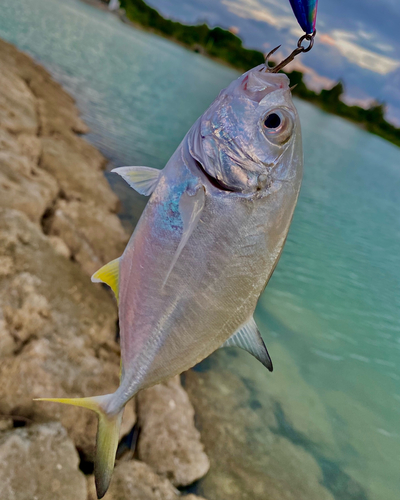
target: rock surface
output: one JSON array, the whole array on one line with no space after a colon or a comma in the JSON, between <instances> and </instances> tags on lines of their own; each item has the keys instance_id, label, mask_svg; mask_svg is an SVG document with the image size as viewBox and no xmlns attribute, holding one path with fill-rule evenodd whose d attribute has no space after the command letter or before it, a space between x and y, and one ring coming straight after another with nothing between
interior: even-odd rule
<instances>
[{"instance_id":1,"label":"rock surface","mask_svg":"<svg viewBox=\"0 0 400 500\"><path fill-rule=\"evenodd\" d=\"M101 153L76 134L87 132L87 127L80 119L72 98L53 80L45 70L12 46L0 40L0 232L0 414L27 418L34 421L60 420L86 459L93 457L96 428L96 416L90 412L76 408L32 401L34 397L70 397L87 396L114 391L119 383L119 347L115 340L117 313L114 299L99 285L93 285L88 277L103 264L121 255L128 238L115 212L119 205L102 172L106 162ZM136 419L132 404L125 413L123 432L128 432Z\"/></svg>"},{"instance_id":2,"label":"rock surface","mask_svg":"<svg viewBox=\"0 0 400 500\"><path fill-rule=\"evenodd\" d=\"M173 487L169 481L156 474L149 466L142 462L136 460L132 460L127 462L122 462L117 465L114 471L113 477L105 500L176 500L180 499L185 500L205 500L195 495L180 496L179 492ZM88 500L97 500L93 477L88 477Z\"/></svg>"},{"instance_id":3,"label":"rock surface","mask_svg":"<svg viewBox=\"0 0 400 500\"><path fill-rule=\"evenodd\" d=\"M138 455L140 459L151 465L157 473L167 478L176 486L187 486L206 474L210 464L200 439L200 435L194 424L194 411L187 394L182 387L179 378L175 378L141 392L137 395L138 403L138 419L141 430L138 445Z\"/></svg>"},{"instance_id":4,"label":"rock surface","mask_svg":"<svg viewBox=\"0 0 400 500\"><path fill-rule=\"evenodd\" d=\"M49 240L41 231L40 226L33 223L21 211L0 209L0 264L1 268L0 293L0 414L23 416L35 421L58 420L66 427L80 450L90 458L93 453L96 430L96 416L91 412L76 408L52 403L34 402L33 397L78 397L113 392L119 385L119 347L115 340L117 314L113 299L101 286L95 286L76 264L57 253Z\"/></svg>"},{"instance_id":5,"label":"rock surface","mask_svg":"<svg viewBox=\"0 0 400 500\"><path fill-rule=\"evenodd\" d=\"M25 213L31 221L42 225L45 233L61 238L69 249L71 258L80 263L84 270L90 275L105 263L121 255L127 241L127 236L116 214L119 204L117 197L110 188L103 174L106 161L100 153L77 134L87 132L87 128L80 118L72 99L58 84L54 82L45 70L9 44L0 40L0 65L2 69L0 76L0 173L0 207L17 209Z\"/></svg>"},{"instance_id":6,"label":"rock surface","mask_svg":"<svg viewBox=\"0 0 400 500\"><path fill-rule=\"evenodd\" d=\"M46 71L6 42L0 41L0 410L0 498L7 500L86 499L86 484L77 468L79 459L74 444L86 463L93 460L97 422L94 413L75 407L32 401L39 397L80 397L113 392L119 384L120 354L116 339L117 315L116 303L110 292L100 285L92 285L89 276L102 265L120 255L128 239L117 216L118 200L106 181L102 171L106 163L102 155L77 134L87 132L70 97L53 81ZM193 408L178 381L145 392L139 405L143 421L142 454L152 462L158 453L162 460L155 463L163 474L172 478L176 484L188 484L207 472L208 462L193 423ZM168 480L159 476L143 463L134 461L118 464L109 498L177 499L177 492ZM128 434L136 420L135 404L132 400L125 409L121 435ZM159 438L160 450L150 442L152 431ZM33 426L13 430L13 422L23 422ZM169 409L167 418L159 412ZM158 394L153 404L148 399ZM191 495L187 499L199 498Z\"/></svg>"},{"instance_id":7,"label":"rock surface","mask_svg":"<svg viewBox=\"0 0 400 500\"><path fill-rule=\"evenodd\" d=\"M45 425L34 425L28 428L21 428L8 432L0 433L0 499L8 500L86 500L87 494L85 476L78 469L79 457L73 443L68 437L66 432L58 422Z\"/></svg>"}]
</instances>

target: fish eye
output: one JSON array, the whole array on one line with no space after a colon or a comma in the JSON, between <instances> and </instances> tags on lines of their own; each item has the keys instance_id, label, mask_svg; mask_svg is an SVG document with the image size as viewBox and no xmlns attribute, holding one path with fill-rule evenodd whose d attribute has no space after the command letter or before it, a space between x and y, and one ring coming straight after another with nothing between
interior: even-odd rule
<instances>
[{"instance_id":1,"label":"fish eye","mask_svg":"<svg viewBox=\"0 0 400 500\"><path fill-rule=\"evenodd\" d=\"M281 123L281 119L279 115L276 113L270 113L265 119L264 124L267 129L275 129L279 127Z\"/></svg>"},{"instance_id":2,"label":"fish eye","mask_svg":"<svg viewBox=\"0 0 400 500\"><path fill-rule=\"evenodd\" d=\"M263 131L269 141L278 144L282 144L287 141L290 137L293 129L293 119L289 111L284 109L275 109L270 111L262 118Z\"/></svg>"}]
</instances>

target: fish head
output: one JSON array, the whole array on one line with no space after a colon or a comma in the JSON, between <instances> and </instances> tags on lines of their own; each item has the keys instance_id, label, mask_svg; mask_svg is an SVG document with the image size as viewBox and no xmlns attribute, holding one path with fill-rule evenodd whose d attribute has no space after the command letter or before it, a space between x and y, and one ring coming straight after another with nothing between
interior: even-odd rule
<instances>
[{"instance_id":1,"label":"fish head","mask_svg":"<svg viewBox=\"0 0 400 500\"><path fill-rule=\"evenodd\" d=\"M200 163L203 170L224 189L245 194L267 193L278 189L282 182L301 178L303 160L300 123L297 112L292 100L288 77L283 74L269 73L265 71L265 65L261 65L245 73L221 92L216 100L197 122L195 132L189 140L190 153Z\"/></svg>"}]
</instances>

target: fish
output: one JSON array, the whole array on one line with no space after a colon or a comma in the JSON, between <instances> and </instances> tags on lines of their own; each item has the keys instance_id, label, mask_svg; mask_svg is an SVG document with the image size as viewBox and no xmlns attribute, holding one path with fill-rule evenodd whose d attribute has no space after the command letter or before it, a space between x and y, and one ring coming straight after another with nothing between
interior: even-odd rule
<instances>
[{"instance_id":1,"label":"fish","mask_svg":"<svg viewBox=\"0 0 400 500\"><path fill-rule=\"evenodd\" d=\"M298 197L302 178L303 158L300 121L292 100L288 77L281 73L269 73L264 64L246 72L224 89L188 132L164 168L160 170L148 167L122 167L114 169L134 190L150 197L142 215L121 257L104 266L92 276L92 281L106 283L114 292L118 303L121 353L121 374L120 385L113 394L73 399L48 398L40 400L74 405L90 409L98 414L98 429L95 461L95 480L98 498L102 498L108 489L114 465L123 410L127 402L139 391L188 370L221 347L238 347L246 350L272 372L272 361L253 317L257 302L276 266L282 252Z\"/></svg>"}]
</instances>

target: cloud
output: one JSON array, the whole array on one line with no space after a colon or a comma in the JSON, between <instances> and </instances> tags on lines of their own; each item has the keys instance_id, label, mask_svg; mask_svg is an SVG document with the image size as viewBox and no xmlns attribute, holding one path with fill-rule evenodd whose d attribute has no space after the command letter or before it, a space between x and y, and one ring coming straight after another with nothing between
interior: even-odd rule
<instances>
[{"instance_id":1,"label":"cloud","mask_svg":"<svg viewBox=\"0 0 400 500\"><path fill-rule=\"evenodd\" d=\"M315 72L306 74L307 83L317 89L339 79L345 83L346 97L360 99L360 104L366 103L365 99L371 96L387 103L389 119L397 118L400 124L400 39L399 35L400 17L399 0L363 0L361 9L359 0L329 0L320 3L317 23L318 35L312 52L299 56L296 60L305 62ZM267 51L281 43L282 57L288 55L302 32L293 15L288 0L148 0L155 8L160 8L163 13L176 19L191 23L208 22L210 26L219 25L227 29L231 26L239 28L245 47ZM319 75L328 79L322 81Z\"/></svg>"},{"instance_id":2,"label":"cloud","mask_svg":"<svg viewBox=\"0 0 400 500\"><path fill-rule=\"evenodd\" d=\"M383 75L385 75L394 71L400 67L400 61L377 53L363 47L357 43L358 39L356 34L340 30L335 30L323 38L323 43L327 43L326 40L333 41L335 46L343 56L351 62L361 67Z\"/></svg>"},{"instance_id":3,"label":"cloud","mask_svg":"<svg viewBox=\"0 0 400 500\"><path fill-rule=\"evenodd\" d=\"M334 30L329 33L321 33L317 39L323 44L334 46L340 53L344 57L352 63L369 70L383 75L390 73L400 67L400 61L396 59L383 55L377 52L389 52L393 49L391 45L383 42L376 42L373 46L376 50L364 46L371 45L375 37L373 33L360 28L354 32L342 30ZM280 30L287 29L291 34L299 36L301 32L293 15L286 5L276 0L268 0L268 6L266 1L256 0L222 0L222 4L233 14L243 19L248 19L266 23Z\"/></svg>"},{"instance_id":4,"label":"cloud","mask_svg":"<svg viewBox=\"0 0 400 500\"><path fill-rule=\"evenodd\" d=\"M274 12L264 4L258 0L222 0L222 4L226 6L230 12L244 19L251 19L264 22L279 29L288 28L297 35L302 34L292 13L287 7L283 8L278 2L270 1L275 7L279 7L282 12L281 14Z\"/></svg>"},{"instance_id":5,"label":"cloud","mask_svg":"<svg viewBox=\"0 0 400 500\"><path fill-rule=\"evenodd\" d=\"M323 89L330 89L335 85L336 81L327 77L323 76L319 74L313 69L309 67L302 63L301 59L294 59L291 63L286 66L285 71L292 72L290 71L296 70L302 72L304 75L304 80L308 87L312 90L319 92ZM280 60L280 55L278 51L278 57L275 59Z\"/></svg>"},{"instance_id":6,"label":"cloud","mask_svg":"<svg viewBox=\"0 0 400 500\"><path fill-rule=\"evenodd\" d=\"M335 41L330 35L323 33L318 35L318 41L321 43L332 46L335 46Z\"/></svg>"}]
</instances>

